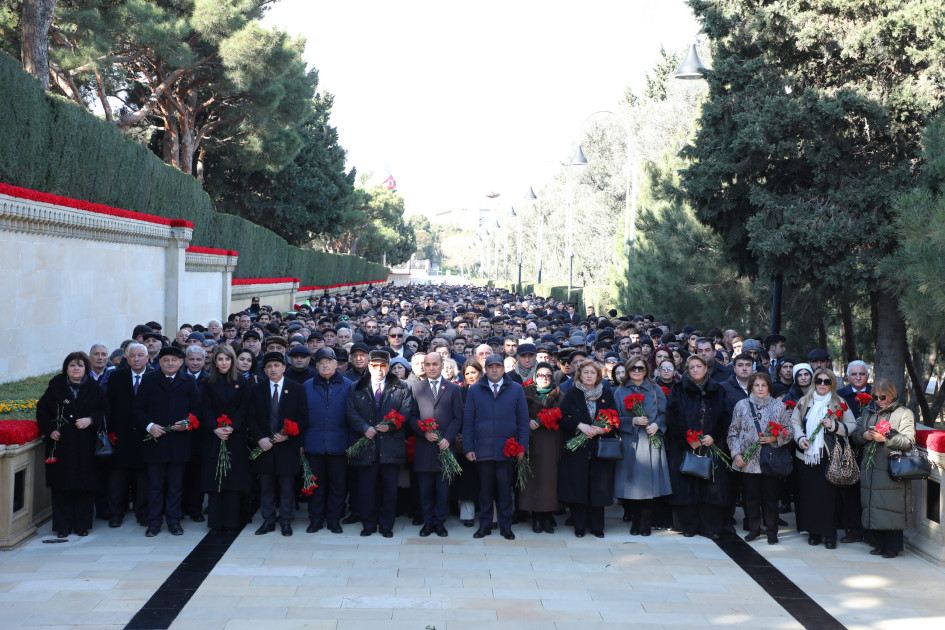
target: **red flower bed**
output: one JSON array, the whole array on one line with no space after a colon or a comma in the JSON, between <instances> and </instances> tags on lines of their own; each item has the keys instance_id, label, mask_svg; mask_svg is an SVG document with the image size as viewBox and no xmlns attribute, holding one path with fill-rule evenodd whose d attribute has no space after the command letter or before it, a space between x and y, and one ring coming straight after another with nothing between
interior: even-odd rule
<instances>
[{"instance_id":1,"label":"red flower bed","mask_svg":"<svg viewBox=\"0 0 945 630\"><path fill-rule=\"evenodd\" d=\"M5 420L0 422L0 445L17 445L26 444L40 437L41 434L35 421L31 420Z\"/></svg>"},{"instance_id":2,"label":"red flower bed","mask_svg":"<svg viewBox=\"0 0 945 630\"><path fill-rule=\"evenodd\" d=\"M184 251L191 253L198 253L205 254L238 257L238 252L234 250L219 249L199 246L190 246Z\"/></svg>"},{"instance_id":3,"label":"red flower bed","mask_svg":"<svg viewBox=\"0 0 945 630\"><path fill-rule=\"evenodd\" d=\"M262 278L240 279L233 279L231 282L232 285L239 285L274 284L298 282L301 281L297 278Z\"/></svg>"},{"instance_id":4,"label":"red flower bed","mask_svg":"<svg viewBox=\"0 0 945 630\"><path fill-rule=\"evenodd\" d=\"M924 447L929 451L940 453L945 453L945 431L939 430L931 430L925 429L916 431L916 442L917 446Z\"/></svg>"},{"instance_id":5,"label":"red flower bed","mask_svg":"<svg viewBox=\"0 0 945 630\"><path fill-rule=\"evenodd\" d=\"M0 182L0 194L2 194L33 201L52 204L95 213L118 217L131 219L175 227L194 228L193 222L180 219L171 219L143 213L116 208L100 204L27 189L6 184Z\"/></svg>"}]
</instances>

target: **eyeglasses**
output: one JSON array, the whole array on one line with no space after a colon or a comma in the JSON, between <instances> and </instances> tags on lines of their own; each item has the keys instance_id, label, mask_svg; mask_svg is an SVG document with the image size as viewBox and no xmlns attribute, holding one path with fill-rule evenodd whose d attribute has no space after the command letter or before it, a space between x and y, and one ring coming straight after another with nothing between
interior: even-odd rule
<instances>
[{"instance_id":1,"label":"eyeglasses","mask_svg":"<svg viewBox=\"0 0 945 630\"><path fill-rule=\"evenodd\" d=\"M675 368L673 367L660 367L659 370L665 372L669 372L674 371Z\"/></svg>"},{"instance_id":2,"label":"eyeglasses","mask_svg":"<svg viewBox=\"0 0 945 630\"><path fill-rule=\"evenodd\" d=\"M819 378L814 380L815 385L831 385L832 383L833 382L829 379Z\"/></svg>"},{"instance_id":3,"label":"eyeglasses","mask_svg":"<svg viewBox=\"0 0 945 630\"><path fill-rule=\"evenodd\" d=\"M547 379L551 379L553 375L549 374L536 374L536 378Z\"/></svg>"},{"instance_id":4,"label":"eyeglasses","mask_svg":"<svg viewBox=\"0 0 945 630\"><path fill-rule=\"evenodd\" d=\"M636 365L637 366L632 366L627 369L632 372L644 371L647 369L646 368L642 366Z\"/></svg>"},{"instance_id":5,"label":"eyeglasses","mask_svg":"<svg viewBox=\"0 0 945 630\"><path fill-rule=\"evenodd\" d=\"M889 397L889 396L881 394L875 394L874 397L879 401L886 401Z\"/></svg>"}]
</instances>

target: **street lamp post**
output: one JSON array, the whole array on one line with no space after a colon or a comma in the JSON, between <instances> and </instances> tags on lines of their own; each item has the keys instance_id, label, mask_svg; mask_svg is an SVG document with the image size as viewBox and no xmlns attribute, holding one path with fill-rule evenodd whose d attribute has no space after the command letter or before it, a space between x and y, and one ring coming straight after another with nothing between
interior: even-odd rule
<instances>
[{"instance_id":1,"label":"street lamp post","mask_svg":"<svg viewBox=\"0 0 945 630\"><path fill-rule=\"evenodd\" d=\"M567 219L567 242L566 253L569 268L568 277L567 302L571 302L571 297L573 281L574 243L574 191L570 179L570 168L567 175L569 192ZM577 150L570 160L570 167L580 167L586 166L588 162L583 152L580 144Z\"/></svg>"},{"instance_id":2,"label":"street lamp post","mask_svg":"<svg viewBox=\"0 0 945 630\"><path fill-rule=\"evenodd\" d=\"M525 196L526 201L538 201L538 209L537 214L538 218L537 241L537 284L541 284L542 272L542 257L543 235L543 217L542 212L541 203L531 186ZM520 269L521 276L521 254L519 261ZM521 221L519 232L521 241Z\"/></svg>"}]
</instances>

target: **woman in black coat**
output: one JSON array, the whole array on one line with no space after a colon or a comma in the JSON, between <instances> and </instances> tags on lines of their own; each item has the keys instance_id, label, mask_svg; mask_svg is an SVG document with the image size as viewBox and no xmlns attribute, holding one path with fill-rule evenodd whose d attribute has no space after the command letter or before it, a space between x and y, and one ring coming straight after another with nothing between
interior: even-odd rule
<instances>
[{"instance_id":1,"label":"woman in black coat","mask_svg":"<svg viewBox=\"0 0 945 630\"><path fill-rule=\"evenodd\" d=\"M725 442L728 431L723 418L724 394L719 385L707 377L707 366L703 357L693 354L686 361L687 372L673 389L667 405L667 422L666 447L673 493L672 498L675 528L689 538L698 533L713 539L719 539L723 524L723 511L728 502L727 474L718 456L712 455L713 477L707 480L684 474L680 470L688 450L704 455L710 453L709 446L716 443L721 447ZM688 442L688 430L701 431L704 436L698 441Z\"/></svg>"},{"instance_id":2,"label":"woman in black coat","mask_svg":"<svg viewBox=\"0 0 945 630\"><path fill-rule=\"evenodd\" d=\"M98 487L97 463L95 457L96 433L102 427L108 408L105 394L95 381L88 376L91 368L89 357L84 352L72 352L63 361L62 373L53 377L37 405L37 423L46 440L46 485L52 492L53 530L57 532L58 538L66 538L71 530L80 536L86 536L93 523L93 509L95 493Z\"/></svg>"},{"instance_id":3,"label":"woman in black coat","mask_svg":"<svg viewBox=\"0 0 945 630\"><path fill-rule=\"evenodd\" d=\"M538 420L539 412L557 408L563 398L558 388L554 386L552 366L544 361L536 365L534 383L528 383L524 388L529 411L531 434L529 440L529 459L534 476L527 481L524 488L519 492L517 506L519 510L532 513L533 522L532 531L536 533L554 533L553 512L558 509L557 483L558 473L558 464L561 448L560 430L548 430Z\"/></svg>"},{"instance_id":4,"label":"woman in black coat","mask_svg":"<svg viewBox=\"0 0 945 630\"><path fill-rule=\"evenodd\" d=\"M583 537L587 526L597 538L604 538L604 508L613 502L614 492L614 461L596 458L596 440L590 439L575 451L563 447L558 476L558 497L561 502L570 504L576 537ZM591 439L605 434L605 429L593 425L598 413L604 409L617 410L611 389L603 387L603 367L593 361L588 361L582 364L576 375L575 385L565 395L561 405L562 418L560 422L561 439L566 441L582 433Z\"/></svg>"},{"instance_id":5,"label":"woman in black coat","mask_svg":"<svg viewBox=\"0 0 945 630\"><path fill-rule=\"evenodd\" d=\"M215 348L212 354L209 369L210 377L204 387L201 406L201 428L205 435L202 445L201 489L208 493L208 526L213 532L234 533L239 527L240 495L250 489L250 469L247 441L247 413L251 404L251 386L238 376L236 365L236 354L230 346L222 345ZM217 478L217 464L221 448L226 448L230 457L230 469L221 479ZM223 415L227 416L231 424L222 427L218 421Z\"/></svg>"},{"instance_id":6,"label":"woman in black coat","mask_svg":"<svg viewBox=\"0 0 945 630\"><path fill-rule=\"evenodd\" d=\"M464 455L462 436L460 432L453 444L454 452L462 470L461 474L455 479L451 487L453 497L458 503L461 521L465 527L473 527L477 503L479 495L479 485L478 470L475 463L468 461ZM469 389L473 385L479 381L483 374L483 368L475 359L469 359L462 368L462 375L461 394L464 406Z\"/></svg>"}]
</instances>

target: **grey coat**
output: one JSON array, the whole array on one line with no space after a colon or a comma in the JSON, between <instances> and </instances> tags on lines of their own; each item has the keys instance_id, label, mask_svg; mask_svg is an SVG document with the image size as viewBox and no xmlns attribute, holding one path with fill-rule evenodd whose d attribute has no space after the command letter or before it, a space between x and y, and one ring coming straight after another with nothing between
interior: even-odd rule
<instances>
[{"instance_id":1,"label":"grey coat","mask_svg":"<svg viewBox=\"0 0 945 630\"><path fill-rule=\"evenodd\" d=\"M855 444L863 447L863 456L860 485L862 510L862 521L864 528L876 530L905 530L908 526L908 515L911 504L911 483L894 481L889 477L889 457L892 451L909 451L915 443L915 425L913 412L895 402L882 411L872 404L863 409L852 437ZM892 427L886 435L886 442L877 442L872 465L869 470L864 470L868 449L866 445L874 443L863 438L863 433L882 419L886 419Z\"/></svg>"},{"instance_id":2,"label":"grey coat","mask_svg":"<svg viewBox=\"0 0 945 630\"><path fill-rule=\"evenodd\" d=\"M638 387L629 379L626 384L615 391L615 399L621 422L619 429L622 439L624 458L616 463L614 491L618 499L642 500L672 494L671 485L665 446L666 417L665 413L667 401L662 389L646 379ZM646 397L643 403L644 415L659 427L657 434L663 443L663 447L657 447L651 443L644 427L632 425L633 414L623 405L624 398L633 393L641 393Z\"/></svg>"}]
</instances>

